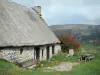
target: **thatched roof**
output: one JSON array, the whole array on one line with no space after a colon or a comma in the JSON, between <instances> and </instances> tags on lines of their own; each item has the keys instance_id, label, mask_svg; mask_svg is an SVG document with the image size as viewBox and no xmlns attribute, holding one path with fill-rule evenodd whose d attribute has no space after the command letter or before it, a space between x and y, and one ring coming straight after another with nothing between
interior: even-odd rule
<instances>
[{"instance_id":1,"label":"thatched roof","mask_svg":"<svg viewBox=\"0 0 100 75\"><path fill-rule=\"evenodd\" d=\"M39 16L36 11L32 10L32 8L26 8L21 6L14 3L9 2L6 0L0 0L0 47L3 46L16 46L31 45L40 45L54 43L59 43L59 41L53 33L48 27L44 20L41 18Z\"/></svg>"}]
</instances>

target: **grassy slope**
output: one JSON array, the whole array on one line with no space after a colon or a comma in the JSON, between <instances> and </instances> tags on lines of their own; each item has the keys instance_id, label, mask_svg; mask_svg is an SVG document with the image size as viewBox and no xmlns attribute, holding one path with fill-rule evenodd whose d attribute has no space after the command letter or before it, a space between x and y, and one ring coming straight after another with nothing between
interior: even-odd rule
<instances>
[{"instance_id":1,"label":"grassy slope","mask_svg":"<svg viewBox=\"0 0 100 75\"><path fill-rule=\"evenodd\" d=\"M100 46L95 46L88 44L83 44L82 47L84 50L95 50L100 51Z\"/></svg>"},{"instance_id":2,"label":"grassy slope","mask_svg":"<svg viewBox=\"0 0 100 75\"><path fill-rule=\"evenodd\" d=\"M61 62L76 62L78 57L78 56L71 57L67 57L64 55L56 55L58 56L54 56L51 60L47 61L43 61L39 64L42 64L46 67L48 67L56 65L60 63Z\"/></svg>"},{"instance_id":3,"label":"grassy slope","mask_svg":"<svg viewBox=\"0 0 100 75\"><path fill-rule=\"evenodd\" d=\"M15 65L8 62L2 61L0 61L0 75L99 75L100 73L100 65L99 67L100 63L100 54L99 53L95 55L96 57L96 59L90 62L85 63L81 63L80 65L74 67L72 71L68 72L49 72L35 71L23 69L20 68ZM48 61L42 62L40 63L46 65L44 66L49 66L55 64L54 60L61 62L66 62L64 61L71 62L76 62L76 60L78 56L71 57L67 58L66 56L62 55L58 56L60 55L53 57L53 63L52 61L46 62ZM89 48L94 49L92 48L99 50L100 48L100 47L94 47L96 48L92 47L94 48L91 47L93 46L89 47L85 45L84 48L85 49L91 49Z\"/></svg>"}]
</instances>

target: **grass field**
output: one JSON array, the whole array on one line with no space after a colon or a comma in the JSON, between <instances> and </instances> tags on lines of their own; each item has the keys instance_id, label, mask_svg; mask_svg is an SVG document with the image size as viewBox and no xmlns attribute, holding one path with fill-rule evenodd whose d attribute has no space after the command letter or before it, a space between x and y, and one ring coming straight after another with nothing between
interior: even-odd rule
<instances>
[{"instance_id":1,"label":"grass field","mask_svg":"<svg viewBox=\"0 0 100 75\"><path fill-rule=\"evenodd\" d=\"M94 54L96 58L96 59L90 62L85 62L87 63L83 62L73 68L72 71L66 72L56 72L58 71L50 72L44 72L39 70L35 71L30 70L26 69L23 69L18 67L14 64L12 64L3 60L0 60L0 75L100 75L100 53L99 52L95 54ZM51 66L55 65L55 62L78 62L76 61L78 56L79 55L72 56L74 57L67 57L64 55L56 55L58 56L54 56L50 61L42 61L41 64L44 64L46 66ZM88 47L91 45L86 46L88 45L84 45L83 47L85 51L85 49L88 50L88 49L91 50L91 49L99 51L100 49L100 47L92 47L94 46Z\"/></svg>"},{"instance_id":2,"label":"grass field","mask_svg":"<svg viewBox=\"0 0 100 75\"><path fill-rule=\"evenodd\" d=\"M94 46L90 44L83 44L82 47L83 48L86 50L96 50L100 51L100 46Z\"/></svg>"}]
</instances>

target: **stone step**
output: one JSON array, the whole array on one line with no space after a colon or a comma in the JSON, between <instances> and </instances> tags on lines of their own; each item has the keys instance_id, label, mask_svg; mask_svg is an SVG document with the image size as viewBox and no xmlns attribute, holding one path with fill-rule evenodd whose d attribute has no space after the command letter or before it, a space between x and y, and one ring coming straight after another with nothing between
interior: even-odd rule
<instances>
[{"instance_id":1,"label":"stone step","mask_svg":"<svg viewBox=\"0 0 100 75\"><path fill-rule=\"evenodd\" d=\"M19 63L17 64L21 67L26 68L28 67L36 64L36 60L32 59L30 60Z\"/></svg>"}]
</instances>

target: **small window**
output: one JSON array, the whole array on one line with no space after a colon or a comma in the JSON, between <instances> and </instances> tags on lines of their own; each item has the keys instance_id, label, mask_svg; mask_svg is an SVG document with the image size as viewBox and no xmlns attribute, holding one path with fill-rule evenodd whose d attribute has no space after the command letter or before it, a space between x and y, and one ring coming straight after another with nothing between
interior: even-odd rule
<instances>
[{"instance_id":1,"label":"small window","mask_svg":"<svg viewBox=\"0 0 100 75\"><path fill-rule=\"evenodd\" d=\"M3 51L1 50L0 50L1 53Z\"/></svg>"},{"instance_id":2,"label":"small window","mask_svg":"<svg viewBox=\"0 0 100 75\"><path fill-rule=\"evenodd\" d=\"M22 55L23 51L22 47L20 50L20 55Z\"/></svg>"},{"instance_id":3,"label":"small window","mask_svg":"<svg viewBox=\"0 0 100 75\"><path fill-rule=\"evenodd\" d=\"M55 54L55 46L52 46L52 54Z\"/></svg>"},{"instance_id":4,"label":"small window","mask_svg":"<svg viewBox=\"0 0 100 75\"><path fill-rule=\"evenodd\" d=\"M2 52L2 48L0 48L0 52Z\"/></svg>"},{"instance_id":5,"label":"small window","mask_svg":"<svg viewBox=\"0 0 100 75\"><path fill-rule=\"evenodd\" d=\"M36 50L34 50L34 60L36 56Z\"/></svg>"},{"instance_id":6,"label":"small window","mask_svg":"<svg viewBox=\"0 0 100 75\"><path fill-rule=\"evenodd\" d=\"M42 58L43 56L44 48L42 51Z\"/></svg>"}]
</instances>

